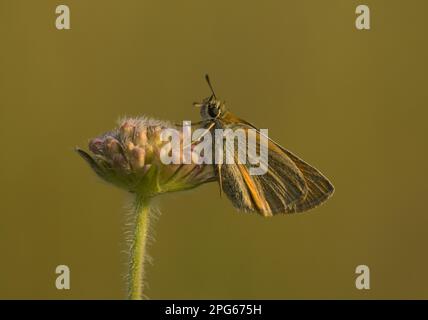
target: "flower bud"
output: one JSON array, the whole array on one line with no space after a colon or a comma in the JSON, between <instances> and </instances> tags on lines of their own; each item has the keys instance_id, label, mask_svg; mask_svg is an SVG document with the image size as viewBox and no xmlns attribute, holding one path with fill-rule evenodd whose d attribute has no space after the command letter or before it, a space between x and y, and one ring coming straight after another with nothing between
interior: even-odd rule
<instances>
[{"instance_id":1,"label":"flower bud","mask_svg":"<svg viewBox=\"0 0 428 320\"><path fill-rule=\"evenodd\" d=\"M134 193L142 193L146 196L152 196L162 193L189 189L204 183L214 181L216 177L212 165L202 164L163 164L160 158L161 150L165 143L160 137L163 129L174 129L180 132L180 146L183 146L183 140L182 127L173 125L168 122L145 118L129 118L121 121L116 129L89 141L89 149L93 156L78 148L78 153L84 158L95 172L106 181ZM182 152L175 156L181 158L175 160L182 160Z\"/></svg>"}]
</instances>

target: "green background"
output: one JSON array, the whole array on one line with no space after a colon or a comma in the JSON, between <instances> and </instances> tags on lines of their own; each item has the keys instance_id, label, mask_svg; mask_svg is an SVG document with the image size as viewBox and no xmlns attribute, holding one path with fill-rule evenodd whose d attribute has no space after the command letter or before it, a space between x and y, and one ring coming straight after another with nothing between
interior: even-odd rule
<instances>
[{"instance_id":1,"label":"green background","mask_svg":"<svg viewBox=\"0 0 428 320\"><path fill-rule=\"evenodd\" d=\"M270 136L324 172L336 186L335 196L324 205L307 214L279 216L269 219L237 213L225 197L220 198L217 184L205 185L193 191L168 195L156 199L162 214L154 227L156 240L149 248L154 263L148 267L148 287L146 294L151 298L266 298L281 299L306 298L428 298L427 216L427 84L427 1L364 1L371 9L371 31L358 31L355 27L355 8L361 1L196 1L0 1L0 130L1 142L0 165L0 298L119 299L126 297L123 278L126 268L123 237L124 207L129 197L123 192L100 181L72 149L78 145L86 148L88 139L114 127L119 116L150 115L159 119L197 121L200 115L190 104L210 94L202 75L209 72L218 95L234 113L262 128L268 128ZM71 269L71 291L58 291L55 287L55 266L66 263ZM55 6L66 3L71 8L71 30L58 31L55 27ZM369 265L371 273L371 290L361 292L355 288L355 267L361 264Z\"/></svg>"}]
</instances>

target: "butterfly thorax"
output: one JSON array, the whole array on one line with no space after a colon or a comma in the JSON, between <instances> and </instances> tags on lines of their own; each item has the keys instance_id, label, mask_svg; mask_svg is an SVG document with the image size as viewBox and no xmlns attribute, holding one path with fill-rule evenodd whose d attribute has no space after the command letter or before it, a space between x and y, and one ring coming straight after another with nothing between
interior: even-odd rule
<instances>
[{"instance_id":1,"label":"butterfly thorax","mask_svg":"<svg viewBox=\"0 0 428 320\"><path fill-rule=\"evenodd\" d=\"M204 121L209 121L218 120L225 116L227 113L227 109L224 102L216 99L216 98L212 96L205 99L199 104L200 108L200 112L201 116Z\"/></svg>"}]
</instances>

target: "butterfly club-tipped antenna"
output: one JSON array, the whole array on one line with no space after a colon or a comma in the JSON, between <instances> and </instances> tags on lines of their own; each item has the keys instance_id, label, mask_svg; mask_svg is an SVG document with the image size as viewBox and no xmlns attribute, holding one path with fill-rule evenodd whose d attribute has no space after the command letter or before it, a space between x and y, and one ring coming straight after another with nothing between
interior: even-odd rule
<instances>
[{"instance_id":1,"label":"butterfly club-tipped antenna","mask_svg":"<svg viewBox=\"0 0 428 320\"><path fill-rule=\"evenodd\" d=\"M217 100L214 90L211 84L210 79L208 73L207 75L206 73L205 78L210 89L212 93L212 97L213 97Z\"/></svg>"},{"instance_id":2,"label":"butterfly club-tipped antenna","mask_svg":"<svg viewBox=\"0 0 428 320\"><path fill-rule=\"evenodd\" d=\"M194 102L193 105L196 107L201 107L207 102L211 102L213 98L216 100L217 100L213 87L211 84L210 79L208 74L206 74L205 77L205 79L212 93L212 94L209 98L205 99L204 100L202 103L198 102Z\"/></svg>"}]
</instances>

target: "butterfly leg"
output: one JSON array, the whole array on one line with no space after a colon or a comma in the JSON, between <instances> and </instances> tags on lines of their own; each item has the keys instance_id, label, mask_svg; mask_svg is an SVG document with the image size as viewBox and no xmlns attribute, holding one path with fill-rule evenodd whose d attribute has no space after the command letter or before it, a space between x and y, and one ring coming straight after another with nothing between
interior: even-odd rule
<instances>
[{"instance_id":1,"label":"butterfly leg","mask_svg":"<svg viewBox=\"0 0 428 320\"><path fill-rule=\"evenodd\" d=\"M196 139L189 144L183 147L183 149L188 147L198 142L209 132L210 132L213 127L214 127L215 123L216 122L212 122L206 130Z\"/></svg>"},{"instance_id":2,"label":"butterfly leg","mask_svg":"<svg viewBox=\"0 0 428 320\"><path fill-rule=\"evenodd\" d=\"M220 197L221 197L223 192L222 185L222 181L221 168L221 164L218 164L217 167L218 172L218 176L219 180L218 178L219 183Z\"/></svg>"},{"instance_id":3,"label":"butterfly leg","mask_svg":"<svg viewBox=\"0 0 428 320\"><path fill-rule=\"evenodd\" d=\"M206 124L206 122L204 119L203 121L193 122L191 124L192 128L194 126ZM174 123L174 125L178 127L182 126L182 123Z\"/></svg>"}]
</instances>

